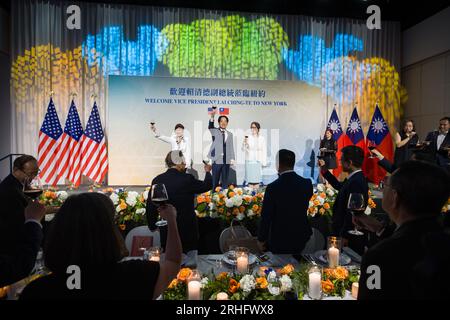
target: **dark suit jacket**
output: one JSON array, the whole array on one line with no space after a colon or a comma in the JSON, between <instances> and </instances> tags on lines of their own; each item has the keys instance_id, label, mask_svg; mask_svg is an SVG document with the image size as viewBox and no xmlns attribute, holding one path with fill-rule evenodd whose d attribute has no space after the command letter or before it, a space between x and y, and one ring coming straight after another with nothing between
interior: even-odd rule
<instances>
[{"instance_id":1,"label":"dark suit jacket","mask_svg":"<svg viewBox=\"0 0 450 320\"><path fill-rule=\"evenodd\" d=\"M438 165L447 168L448 164L450 160L448 156L448 151L442 149L445 147L450 147L450 133L447 133L446 137L445 137L443 142L441 145L439 151L437 148L437 140L439 133L438 131L434 131L427 134L426 140L431 142L427 149L435 158Z\"/></svg>"},{"instance_id":2,"label":"dark suit jacket","mask_svg":"<svg viewBox=\"0 0 450 320\"><path fill-rule=\"evenodd\" d=\"M20 242L20 235L24 222L24 210L27 205L27 201L23 193L23 185L11 174L0 183L0 203L2 204L0 210L0 254L14 254Z\"/></svg>"},{"instance_id":3,"label":"dark suit jacket","mask_svg":"<svg viewBox=\"0 0 450 320\"><path fill-rule=\"evenodd\" d=\"M198 224L194 206L194 200L195 194L206 192L212 189L212 177L210 173L206 173L204 181L196 180L192 175L180 172L175 169L168 169L165 173L161 174L153 179L152 184L163 183L166 187L169 199L168 203L172 204L177 210L177 224L184 252L197 249L198 247ZM156 230L155 224L157 220L158 215L156 206L152 203L149 195L147 202L147 210L146 212L150 230Z\"/></svg>"},{"instance_id":4,"label":"dark suit jacket","mask_svg":"<svg viewBox=\"0 0 450 320\"><path fill-rule=\"evenodd\" d=\"M383 159L378 161L378 165L384 169L389 173L392 174L397 168L397 166L393 163L388 160L389 159L384 158Z\"/></svg>"},{"instance_id":5,"label":"dark suit jacket","mask_svg":"<svg viewBox=\"0 0 450 320\"><path fill-rule=\"evenodd\" d=\"M0 254L0 287L8 285L27 277L34 267L37 254L38 253L43 236L42 228L36 222L27 222L22 226L21 239L19 247L15 254L8 255Z\"/></svg>"},{"instance_id":6,"label":"dark suit jacket","mask_svg":"<svg viewBox=\"0 0 450 320\"><path fill-rule=\"evenodd\" d=\"M208 129L210 130L212 137L212 144L209 151L208 156L213 162L219 164L223 164L223 156L224 152L223 147L223 137L221 132L219 128L214 128L214 122L209 121ZM236 160L234 150L233 134L230 131L226 130L227 134L227 138L225 142L226 144L225 148L226 154L226 164L230 164L232 160Z\"/></svg>"},{"instance_id":7,"label":"dark suit jacket","mask_svg":"<svg viewBox=\"0 0 450 320\"><path fill-rule=\"evenodd\" d=\"M450 268L448 261L448 255L450 251L450 244L445 245L445 248L441 248L443 243L442 241L427 244L427 239L430 235L443 234L443 228L438 222L436 218L423 218L405 223L401 226L389 237L379 242L368 250L363 257L361 267L361 273L359 284L358 300L387 299L405 299L424 298L422 285L424 284L434 286L434 291L442 290L443 285L442 280L431 283L424 283L419 280L423 273L423 264L436 259L430 259L429 254L434 248L439 247L439 255L444 254L447 256L447 262L441 258L445 265L438 264L436 269L443 270L447 273ZM374 273L367 273L367 267L374 264L380 268L381 276L381 289L375 289L369 290L367 287L367 279ZM428 294L433 294L433 291L429 291Z\"/></svg>"},{"instance_id":8,"label":"dark suit jacket","mask_svg":"<svg viewBox=\"0 0 450 320\"><path fill-rule=\"evenodd\" d=\"M332 231L334 235L341 237L347 238L347 232L353 228L352 217L351 213L347 209L349 197L351 193L361 193L364 197L367 205L368 197L368 192L369 190L367 180L362 171L356 173L342 182L340 182L328 171L321 171L324 177L338 192L333 208L332 225Z\"/></svg>"},{"instance_id":9,"label":"dark suit jacket","mask_svg":"<svg viewBox=\"0 0 450 320\"><path fill-rule=\"evenodd\" d=\"M310 180L299 176L294 172L283 174L276 180L267 186L263 203L260 224L258 232L258 240L267 243L268 249L274 253L287 254L300 254L311 235L312 231L307 218L307 211L310 199L313 193L313 188Z\"/></svg>"}]
</instances>

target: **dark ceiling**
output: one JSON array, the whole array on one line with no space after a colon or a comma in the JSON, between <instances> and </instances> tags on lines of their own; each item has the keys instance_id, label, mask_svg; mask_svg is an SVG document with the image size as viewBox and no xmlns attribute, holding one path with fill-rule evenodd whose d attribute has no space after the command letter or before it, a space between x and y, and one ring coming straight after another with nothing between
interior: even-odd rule
<instances>
[{"instance_id":1,"label":"dark ceiling","mask_svg":"<svg viewBox=\"0 0 450 320\"><path fill-rule=\"evenodd\" d=\"M365 19L368 15L365 9L372 4L376 4L380 6L381 10L382 20L400 21L402 29L406 29L422 21L449 6L450 6L450 0L431 0L417 3L400 0L381 0L377 1L353 0L252 0L133 0L129 1L123 0L87 0L87 2L120 3L161 6L213 9L233 11L256 12L276 14L284 14L320 16L331 17L345 17L361 19ZM0 5L9 10L10 5L10 1L1 1Z\"/></svg>"}]
</instances>

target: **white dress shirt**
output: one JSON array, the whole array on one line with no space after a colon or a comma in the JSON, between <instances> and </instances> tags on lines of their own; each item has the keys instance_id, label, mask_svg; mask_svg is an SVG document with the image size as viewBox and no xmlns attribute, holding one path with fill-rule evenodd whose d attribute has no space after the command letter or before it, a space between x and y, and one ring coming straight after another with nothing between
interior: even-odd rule
<instances>
[{"instance_id":1,"label":"white dress shirt","mask_svg":"<svg viewBox=\"0 0 450 320\"><path fill-rule=\"evenodd\" d=\"M445 138L448 133L448 132L446 133L439 133L438 137L437 138L437 150L439 150Z\"/></svg>"},{"instance_id":2,"label":"white dress shirt","mask_svg":"<svg viewBox=\"0 0 450 320\"><path fill-rule=\"evenodd\" d=\"M251 135L247 138L248 146L244 143L242 148L245 153L245 159L248 161L259 161L263 166L267 166L267 147L264 136L259 135L255 136Z\"/></svg>"},{"instance_id":3,"label":"white dress shirt","mask_svg":"<svg viewBox=\"0 0 450 320\"><path fill-rule=\"evenodd\" d=\"M177 143L177 135L174 133L169 137L162 135L158 133L154 133L155 137L171 145L171 151L178 151L178 150L182 152L185 158L186 162L186 165L189 169L191 166L191 149L190 142L189 138L183 136L180 141L181 142Z\"/></svg>"}]
</instances>

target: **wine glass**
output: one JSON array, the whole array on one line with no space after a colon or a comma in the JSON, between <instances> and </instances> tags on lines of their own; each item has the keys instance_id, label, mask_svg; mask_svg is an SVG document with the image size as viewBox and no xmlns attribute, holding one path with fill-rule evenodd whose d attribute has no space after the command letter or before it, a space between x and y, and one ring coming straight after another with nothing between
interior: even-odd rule
<instances>
[{"instance_id":1,"label":"wine glass","mask_svg":"<svg viewBox=\"0 0 450 320\"><path fill-rule=\"evenodd\" d=\"M162 205L166 204L169 198L168 199L168 194L166 188L164 184L153 184L151 188L151 200L153 204L157 207L159 207ZM156 226L160 226L159 227L167 225L167 221L159 218L160 220L156 222Z\"/></svg>"},{"instance_id":2,"label":"wine glass","mask_svg":"<svg viewBox=\"0 0 450 320\"><path fill-rule=\"evenodd\" d=\"M33 200L36 200L43 192L43 188L42 183L38 175L33 178L26 178L23 185L23 193L28 197Z\"/></svg>"},{"instance_id":3,"label":"wine glass","mask_svg":"<svg viewBox=\"0 0 450 320\"><path fill-rule=\"evenodd\" d=\"M365 200L363 194L357 193L351 193L349 197L347 208L351 213L355 217L363 215L366 208L366 205ZM348 233L359 236L363 235L365 234L359 231L358 231L356 226L355 224L354 230L349 230Z\"/></svg>"},{"instance_id":4,"label":"wine glass","mask_svg":"<svg viewBox=\"0 0 450 320\"><path fill-rule=\"evenodd\" d=\"M375 141L371 140L369 140L368 143L368 148L370 152L370 154L368 158L371 159L372 159L376 158L371 151L375 149L376 149L376 145Z\"/></svg>"}]
</instances>

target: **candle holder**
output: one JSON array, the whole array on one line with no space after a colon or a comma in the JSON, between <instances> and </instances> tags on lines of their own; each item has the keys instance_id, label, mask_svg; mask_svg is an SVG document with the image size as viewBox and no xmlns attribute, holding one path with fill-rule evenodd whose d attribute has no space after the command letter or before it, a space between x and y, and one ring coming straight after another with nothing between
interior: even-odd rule
<instances>
[{"instance_id":1,"label":"candle holder","mask_svg":"<svg viewBox=\"0 0 450 320\"><path fill-rule=\"evenodd\" d=\"M160 262L162 249L159 247L152 247L148 249L148 260L151 261Z\"/></svg>"},{"instance_id":2,"label":"candle holder","mask_svg":"<svg viewBox=\"0 0 450 320\"><path fill-rule=\"evenodd\" d=\"M315 265L313 265L308 271L309 286L308 287L308 295L311 299L315 300L319 300L322 299L322 270L319 266Z\"/></svg>"},{"instance_id":3,"label":"candle holder","mask_svg":"<svg viewBox=\"0 0 450 320\"><path fill-rule=\"evenodd\" d=\"M335 268L339 266L340 264L340 253L341 251L342 239L337 237L331 236L332 237L328 237L327 256L328 260L328 264L330 268Z\"/></svg>"},{"instance_id":4,"label":"candle holder","mask_svg":"<svg viewBox=\"0 0 450 320\"><path fill-rule=\"evenodd\" d=\"M187 280L187 290L188 300L200 300L202 299L201 294L201 276L198 270L194 269L195 270L192 270L191 274Z\"/></svg>"},{"instance_id":5,"label":"candle holder","mask_svg":"<svg viewBox=\"0 0 450 320\"><path fill-rule=\"evenodd\" d=\"M235 252L236 262L236 269L237 273L241 274L245 274L248 273L249 261L249 250L246 248L242 247L238 247Z\"/></svg>"}]
</instances>

